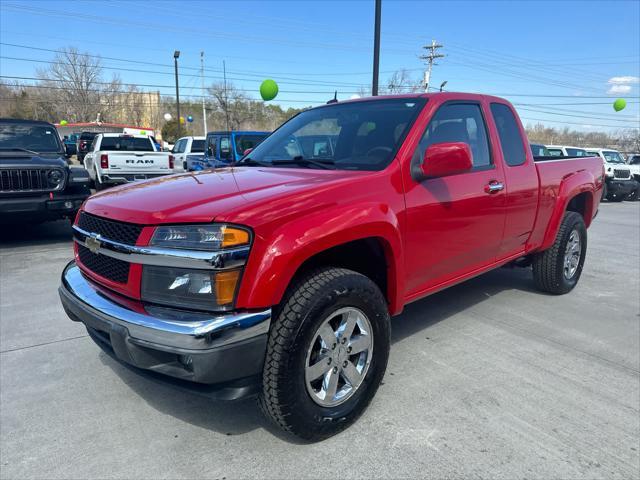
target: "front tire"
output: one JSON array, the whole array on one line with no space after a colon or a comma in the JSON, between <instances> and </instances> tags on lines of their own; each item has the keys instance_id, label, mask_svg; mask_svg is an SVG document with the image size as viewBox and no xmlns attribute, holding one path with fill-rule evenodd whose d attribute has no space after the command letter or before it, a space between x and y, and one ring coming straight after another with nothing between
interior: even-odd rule
<instances>
[{"instance_id":1,"label":"front tire","mask_svg":"<svg viewBox=\"0 0 640 480\"><path fill-rule=\"evenodd\" d=\"M386 301L376 284L366 277L356 272L339 268L323 268L312 272L291 286L275 314L270 332L263 376L263 391L259 398L260 409L282 429L307 441L315 441L327 438L345 429L361 415L376 392L386 370L390 343L390 321Z\"/></svg>"},{"instance_id":2,"label":"front tire","mask_svg":"<svg viewBox=\"0 0 640 480\"><path fill-rule=\"evenodd\" d=\"M577 212L569 211L565 213L554 243L550 248L535 255L533 262L533 274L535 283L538 289L557 295L567 293L575 287L580 277L585 260L587 244L587 232L583 217Z\"/></svg>"}]
</instances>

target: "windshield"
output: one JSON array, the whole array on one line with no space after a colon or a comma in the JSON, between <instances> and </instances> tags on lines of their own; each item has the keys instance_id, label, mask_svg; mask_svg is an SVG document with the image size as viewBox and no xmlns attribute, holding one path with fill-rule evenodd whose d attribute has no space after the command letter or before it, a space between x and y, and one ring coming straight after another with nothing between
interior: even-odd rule
<instances>
[{"instance_id":1,"label":"windshield","mask_svg":"<svg viewBox=\"0 0 640 480\"><path fill-rule=\"evenodd\" d=\"M345 103L337 103L305 111L291 119L267 138L246 158L262 164L279 164L285 162L287 167L321 168L321 163L325 162L334 168L346 170L380 170L385 168L391 161L396 151L425 102L422 98L403 99L399 98Z\"/></svg>"},{"instance_id":2,"label":"windshield","mask_svg":"<svg viewBox=\"0 0 640 480\"><path fill-rule=\"evenodd\" d=\"M268 134L246 134L236 135L235 138L236 150L237 154L241 156L244 155L244 151L250 148L255 148L259 144L266 138Z\"/></svg>"},{"instance_id":3,"label":"windshield","mask_svg":"<svg viewBox=\"0 0 640 480\"><path fill-rule=\"evenodd\" d=\"M572 156L581 157L587 156L587 154L586 150L577 148L566 148L567 154L568 156Z\"/></svg>"},{"instance_id":4,"label":"windshield","mask_svg":"<svg viewBox=\"0 0 640 480\"><path fill-rule=\"evenodd\" d=\"M146 151L151 152L155 151L153 144L148 137L143 138L131 137L103 137L99 149L102 151Z\"/></svg>"},{"instance_id":5,"label":"windshield","mask_svg":"<svg viewBox=\"0 0 640 480\"><path fill-rule=\"evenodd\" d=\"M27 150L39 153L58 153L62 151L62 147L59 140L57 132L54 127L40 125L18 124L0 124L0 150Z\"/></svg>"},{"instance_id":6,"label":"windshield","mask_svg":"<svg viewBox=\"0 0 640 480\"><path fill-rule=\"evenodd\" d=\"M194 139L192 142L191 151L193 153L200 153L204 152L205 140L198 140Z\"/></svg>"},{"instance_id":7,"label":"windshield","mask_svg":"<svg viewBox=\"0 0 640 480\"><path fill-rule=\"evenodd\" d=\"M605 158L607 163L624 163L624 161L622 157L619 152L613 151L603 151L603 154Z\"/></svg>"}]
</instances>

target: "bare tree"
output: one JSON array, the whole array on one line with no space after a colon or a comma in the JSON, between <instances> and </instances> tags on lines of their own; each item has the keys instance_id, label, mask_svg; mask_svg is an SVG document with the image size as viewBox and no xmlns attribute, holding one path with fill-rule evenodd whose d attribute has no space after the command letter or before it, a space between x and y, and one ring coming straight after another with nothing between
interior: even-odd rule
<instances>
[{"instance_id":1,"label":"bare tree","mask_svg":"<svg viewBox=\"0 0 640 480\"><path fill-rule=\"evenodd\" d=\"M118 77L114 76L110 82L106 83L101 80L103 71L100 58L84 53L80 53L74 46L62 50L55 56L50 66L46 69L38 70L38 76L41 80L40 85L40 96L45 98L43 103L49 104L46 108L50 114L58 119L64 119L72 121L92 121L96 119L98 113L110 114L113 106L115 96L119 95L121 88L121 83Z\"/></svg>"},{"instance_id":2,"label":"bare tree","mask_svg":"<svg viewBox=\"0 0 640 480\"><path fill-rule=\"evenodd\" d=\"M213 98L215 108L223 114L225 123L228 123L229 128L233 130L241 129L252 117L251 106L249 99L232 84L227 81L225 89L225 83L217 83L208 88L208 92Z\"/></svg>"},{"instance_id":3,"label":"bare tree","mask_svg":"<svg viewBox=\"0 0 640 480\"><path fill-rule=\"evenodd\" d=\"M420 92L422 89L421 82L413 79L407 69L401 69L394 72L391 77L387 80L386 94L396 94Z\"/></svg>"}]
</instances>

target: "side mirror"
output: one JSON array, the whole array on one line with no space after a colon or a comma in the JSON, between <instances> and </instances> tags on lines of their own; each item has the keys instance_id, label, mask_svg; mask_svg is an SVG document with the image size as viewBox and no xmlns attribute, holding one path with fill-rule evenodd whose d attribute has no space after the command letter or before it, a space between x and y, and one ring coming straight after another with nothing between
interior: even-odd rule
<instances>
[{"instance_id":1,"label":"side mirror","mask_svg":"<svg viewBox=\"0 0 640 480\"><path fill-rule=\"evenodd\" d=\"M253 148L248 148L244 150L243 155L244 156L245 156L252 152L253 150Z\"/></svg>"},{"instance_id":2,"label":"side mirror","mask_svg":"<svg viewBox=\"0 0 640 480\"><path fill-rule=\"evenodd\" d=\"M430 145L427 149L424 156L423 162L420 168L424 178L431 178L448 176L463 173L469 171L473 168L472 159L472 153L468 144L461 142L444 142Z\"/></svg>"}]
</instances>

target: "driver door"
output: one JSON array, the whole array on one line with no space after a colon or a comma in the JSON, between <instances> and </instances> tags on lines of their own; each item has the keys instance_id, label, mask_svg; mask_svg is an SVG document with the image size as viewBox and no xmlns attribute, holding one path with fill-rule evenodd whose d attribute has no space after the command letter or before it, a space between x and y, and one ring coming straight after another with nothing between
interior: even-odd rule
<instances>
[{"instance_id":1,"label":"driver door","mask_svg":"<svg viewBox=\"0 0 640 480\"><path fill-rule=\"evenodd\" d=\"M481 104L473 101L444 103L431 118L412 157L410 178L406 182L406 216L407 220L405 252L407 279L406 288L407 296L419 297L422 292L494 263L502 239L505 220L505 189L489 191L488 185L504 184L503 165L494 163L491 151L488 131L484 118L486 114ZM469 144L472 154L473 167L470 171L445 177L422 179L418 172L428 145L442 142L463 142Z\"/></svg>"}]
</instances>

